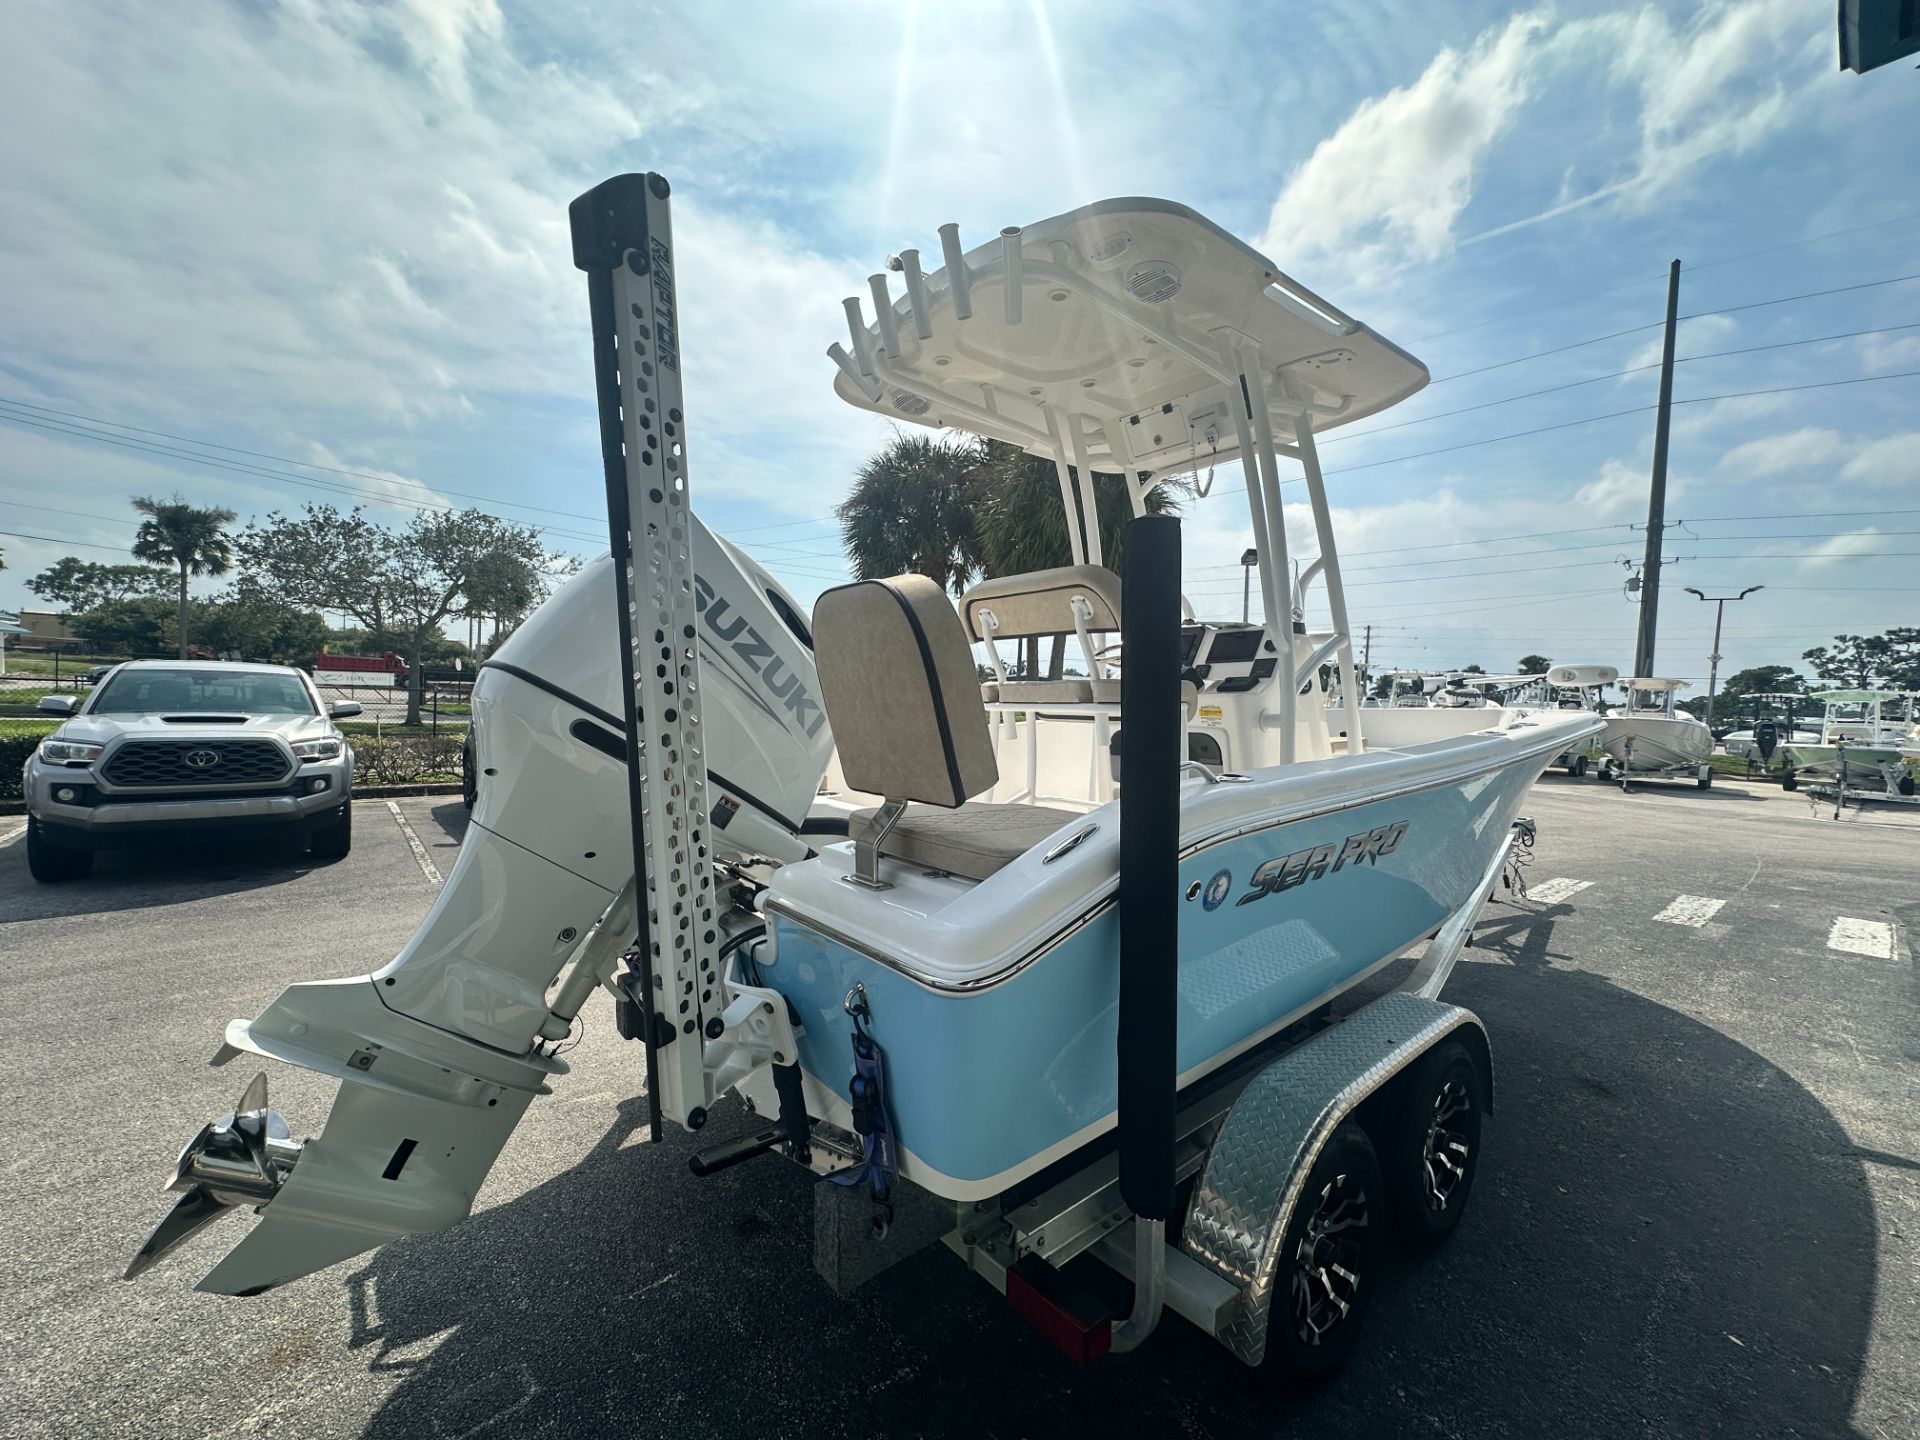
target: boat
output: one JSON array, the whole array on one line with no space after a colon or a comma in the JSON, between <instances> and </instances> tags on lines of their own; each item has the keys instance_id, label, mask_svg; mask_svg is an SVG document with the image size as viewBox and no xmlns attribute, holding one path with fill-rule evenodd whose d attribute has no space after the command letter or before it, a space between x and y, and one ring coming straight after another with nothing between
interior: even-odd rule
<instances>
[{"instance_id":1,"label":"boat","mask_svg":"<svg viewBox=\"0 0 1920 1440\"><path fill-rule=\"evenodd\" d=\"M1544 767L1601 729L1590 712L1540 713L1491 730L1396 746L1368 739L1317 436L1385 409L1426 384L1425 366L1184 205L1133 197L1085 206L964 249L951 224L931 274L909 248L844 310L849 333L830 348L840 400L903 424L970 430L1053 460L1070 533L1070 565L981 581L958 603L918 575L861 580L822 594L811 617L694 519L681 352L667 181L652 174L612 179L573 204L575 262L588 274L612 545L482 666L472 698L481 781L468 838L433 910L395 960L365 976L291 986L258 1017L230 1024L215 1063L261 1055L341 1082L318 1138L293 1143L259 1082L183 1151L173 1176L182 1200L136 1255L130 1279L234 1207L261 1216L199 1288L252 1295L382 1243L457 1223L521 1114L565 1079L559 1047L595 989L612 991L620 1031L645 1050L650 1123L702 1131L725 1099L744 1098L752 1124L695 1155L696 1175L774 1152L839 1183L816 1186L816 1263L838 1288L940 1240L1073 1354L1132 1348L1171 1306L1253 1364L1272 1351L1308 1374L1343 1355L1370 1294L1386 1210L1437 1239L1464 1206L1492 1064L1478 1018L1438 998L1482 905L1532 832L1519 807ZM1153 480L1239 462L1262 588L1258 625L1182 624L1179 520L1145 513ZM975 649L1032 634L1076 636L1091 673L1067 689L976 670ZM1302 588L1321 585L1333 628L1315 642L1294 626L1281 461L1299 466L1314 523ZM1059 1265L1092 1253L1135 1281L1131 1309L1093 1322L1059 1299ZM1129 476L1125 575L1103 564L1091 474ZM1357 721L1338 752L1310 685L1325 665ZM1415 962L1389 993L1339 1017L1333 1002L1405 956ZM832 756L847 795L810 802Z\"/></svg>"},{"instance_id":2,"label":"boat","mask_svg":"<svg viewBox=\"0 0 1920 1440\"><path fill-rule=\"evenodd\" d=\"M1911 715L1913 692L1876 689L1835 689L1800 697L1805 703L1822 706L1822 718L1816 740L1797 738L1783 743L1785 767L1782 784L1791 790L1804 783L1841 786L1844 790L1911 797L1917 789L1910 761L1920 757L1912 720L1894 719L1889 712L1903 708Z\"/></svg>"},{"instance_id":3,"label":"boat","mask_svg":"<svg viewBox=\"0 0 1920 1440\"><path fill-rule=\"evenodd\" d=\"M1542 711L1601 713L1600 697L1603 690L1618 681L1618 672L1614 667L1594 664L1558 664L1538 676L1522 677L1521 682L1508 688L1504 707L1517 713L1532 713ZM1585 776L1589 765L1591 744L1584 741L1556 758L1556 763L1573 777Z\"/></svg>"},{"instance_id":4,"label":"boat","mask_svg":"<svg viewBox=\"0 0 1920 1440\"><path fill-rule=\"evenodd\" d=\"M1619 779L1624 786L1633 779L1666 778L1692 778L1703 790L1711 786L1713 737L1706 724L1676 708L1677 693L1690 682L1671 678L1637 677L1617 682L1627 697L1622 709L1606 714L1600 744L1603 755L1600 771L1601 779Z\"/></svg>"},{"instance_id":5,"label":"boat","mask_svg":"<svg viewBox=\"0 0 1920 1440\"><path fill-rule=\"evenodd\" d=\"M1363 701L1361 723L1371 745L1387 747L1411 745L1500 727L1503 720L1497 689L1509 677L1488 677L1457 671L1429 672L1399 670L1382 672L1375 677L1376 688L1384 684L1385 693ZM1350 729L1344 697L1330 692L1326 696L1328 727L1335 737L1346 737Z\"/></svg>"}]
</instances>

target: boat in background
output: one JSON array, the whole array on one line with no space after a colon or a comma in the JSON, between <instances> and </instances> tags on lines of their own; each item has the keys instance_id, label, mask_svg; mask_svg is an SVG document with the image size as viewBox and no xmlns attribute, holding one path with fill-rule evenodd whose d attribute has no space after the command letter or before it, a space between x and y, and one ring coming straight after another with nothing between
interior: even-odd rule
<instances>
[{"instance_id":1,"label":"boat in background","mask_svg":"<svg viewBox=\"0 0 1920 1440\"><path fill-rule=\"evenodd\" d=\"M1803 783L1840 786L1852 791L1913 796L1917 787L1909 761L1920 757L1920 738L1916 737L1913 720L1915 693L1895 690L1860 689L1817 692L1804 698L1824 707L1817 743L1795 739L1784 744L1786 768L1782 786L1791 790ZM1906 719L1888 714L1895 709L1904 709Z\"/></svg>"},{"instance_id":2,"label":"boat in background","mask_svg":"<svg viewBox=\"0 0 1920 1440\"><path fill-rule=\"evenodd\" d=\"M1603 779L1619 778L1623 785L1634 779L1693 778L1702 790L1711 786L1713 735L1705 723L1676 708L1677 693L1690 683L1672 678L1637 677L1617 682L1626 695L1624 708L1606 716L1599 746L1604 753L1600 774Z\"/></svg>"}]
</instances>

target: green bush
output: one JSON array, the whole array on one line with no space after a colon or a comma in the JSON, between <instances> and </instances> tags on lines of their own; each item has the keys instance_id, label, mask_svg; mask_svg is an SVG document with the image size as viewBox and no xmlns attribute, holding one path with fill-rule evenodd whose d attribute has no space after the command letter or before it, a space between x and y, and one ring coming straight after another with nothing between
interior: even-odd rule
<instances>
[{"instance_id":1,"label":"green bush","mask_svg":"<svg viewBox=\"0 0 1920 1440\"><path fill-rule=\"evenodd\" d=\"M461 767L462 736L456 732L437 735L411 735L373 739L363 736L353 737L356 784L368 786L410 784L459 779Z\"/></svg>"},{"instance_id":2,"label":"green bush","mask_svg":"<svg viewBox=\"0 0 1920 1440\"><path fill-rule=\"evenodd\" d=\"M22 767L49 727L42 727L34 733L0 733L0 800L19 800L23 798Z\"/></svg>"}]
</instances>

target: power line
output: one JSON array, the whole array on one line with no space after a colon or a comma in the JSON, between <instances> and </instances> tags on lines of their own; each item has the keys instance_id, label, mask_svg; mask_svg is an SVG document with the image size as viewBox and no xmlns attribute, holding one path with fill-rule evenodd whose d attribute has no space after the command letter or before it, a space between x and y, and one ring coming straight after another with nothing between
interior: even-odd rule
<instances>
[{"instance_id":1,"label":"power line","mask_svg":"<svg viewBox=\"0 0 1920 1440\"><path fill-rule=\"evenodd\" d=\"M1527 318L1565 308L1582 302L1665 280L1668 276L1663 272L1597 290L1585 292L1524 311L1496 315L1407 342L1416 346L1497 323ZM1696 273L1744 260L1863 232L1920 219L1920 212L1911 212L1900 216L1721 258L1688 265L1689 273Z\"/></svg>"},{"instance_id":2,"label":"power line","mask_svg":"<svg viewBox=\"0 0 1920 1440\"><path fill-rule=\"evenodd\" d=\"M1434 378L1429 383L1429 387L1593 345L1662 327L1662 320L1599 335ZM1690 313L1678 317L1679 321L1729 314L1890 285L1920 278L1920 272L1877 280L1778 297Z\"/></svg>"}]
</instances>

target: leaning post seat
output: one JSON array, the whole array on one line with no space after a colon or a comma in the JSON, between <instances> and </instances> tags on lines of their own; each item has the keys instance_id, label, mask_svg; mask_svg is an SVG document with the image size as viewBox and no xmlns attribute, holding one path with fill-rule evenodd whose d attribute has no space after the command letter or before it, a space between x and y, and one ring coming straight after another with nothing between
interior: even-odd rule
<instances>
[{"instance_id":1,"label":"leaning post seat","mask_svg":"<svg viewBox=\"0 0 1920 1440\"><path fill-rule=\"evenodd\" d=\"M885 797L883 806L854 813L848 826L855 852L854 883L881 889L877 863L881 854L973 879L984 879L1076 817L1072 812L1028 805L968 804L968 797L992 789L998 770L968 639L942 589L924 576L906 575L838 587L821 594L814 611L813 626L818 679L848 786ZM951 813L909 810L913 801Z\"/></svg>"},{"instance_id":2,"label":"leaning post seat","mask_svg":"<svg viewBox=\"0 0 1920 1440\"><path fill-rule=\"evenodd\" d=\"M987 579L965 592L960 607L969 639L988 644L1000 676L987 698L1032 705L1086 702L1105 698L1103 671L1092 655L1091 636L1120 630L1121 582L1117 574L1099 565L1076 565ZM1060 635L1070 632L1078 634L1091 680L1080 679L1011 681L1005 678L997 650L997 640ZM1110 700L1118 700L1117 681Z\"/></svg>"}]
</instances>

